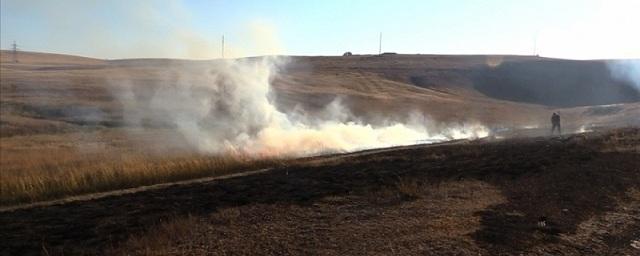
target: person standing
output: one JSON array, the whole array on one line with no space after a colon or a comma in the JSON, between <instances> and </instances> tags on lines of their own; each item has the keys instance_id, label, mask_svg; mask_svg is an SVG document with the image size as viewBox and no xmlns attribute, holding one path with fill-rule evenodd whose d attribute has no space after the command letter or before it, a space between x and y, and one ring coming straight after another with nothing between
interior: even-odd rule
<instances>
[{"instance_id":1,"label":"person standing","mask_svg":"<svg viewBox=\"0 0 640 256\"><path fill-rule=\"evenodd\" d=\"M561 135L561 131L560 116L558 113L554 112L552 115L551 119L552 127L551 132L552 136L553 134L556 129L558 130L558 134Z\"/></svg>"}]
</instances>

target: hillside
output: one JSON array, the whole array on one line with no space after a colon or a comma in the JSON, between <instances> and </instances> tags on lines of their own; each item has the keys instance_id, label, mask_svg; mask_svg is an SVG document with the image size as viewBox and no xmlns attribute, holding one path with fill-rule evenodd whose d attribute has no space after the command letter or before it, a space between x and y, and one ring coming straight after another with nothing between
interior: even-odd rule
<instances>
[{"instance_id":1,"label":"hillside","mask_svg":"<svg viewBox=\"0 0 640 256\"><path fill-rule=\"evenodd\" d=\"M34 52L18 51L16 56L19 62L15 63L13 61L13 52L8 50L0 50L0 62L7 66L12 65L22 65L20 66L29 65L97 65L106 64L104 60L92 58L69 55L62 54L48 53Z\"/></svg>"},{"instance_id":2,"label":"hillside","mask_svg":"<svg viewBox=\"0 0 640 256\"><path fill-rule=\"evenodd\" d=\"M412 112L422 113L435 123L444 124L474 121L492 127L517 127L546 125L549 114L554 108L629 103L635 109L640 99L640 94L627 82L615 80L606 69L605 61L572 61L523 56L457 56L435 55L398 55L345 57L286 57L285 69L278 73L273 82L275 104L285 113L297 107L310 111L318 111L337 98L358 118L372 124L403 120ZM203 74L177 70L215 66L217 61L198 61L158 59L123 60L101 60L54 54L19 52L20 63L11 63L10 53L3 50L0 81L2 114L0 130L2 137L43 133L66 133L89 127L128 128L122 100L118 98L118 88L130 85L142 105L147 104L144 99L152 96L160 85L166 86L187 76L196 82L207 79ZM570 111L566 117L566 124L574 129L590 124L584 114ZM604 121L632 120L625 104L619 114L624 118L614 115ZM146 125L163 127L162 122L151 120Z\"/></svg>"}]
</instances>

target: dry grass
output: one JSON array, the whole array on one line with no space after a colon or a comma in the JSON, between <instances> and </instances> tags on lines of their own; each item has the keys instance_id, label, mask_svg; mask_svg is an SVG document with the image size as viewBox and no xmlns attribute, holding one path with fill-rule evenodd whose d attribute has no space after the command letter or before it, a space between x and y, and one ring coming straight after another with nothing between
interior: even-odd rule
<instances>
[{"instance_id":1,"label":"dry grass","mask_svg":"<svg viewBox=\"0 0 640 256\"><path fill-rule=\"evenodd\" d=\"M128 250L126 253L115 248L108 249L105 253L107 255L120 255L124 254L131 255L182 255L204 253L203 251L199 251L195 244L190 244L182 248L178 247L176 241L184 241L185 238L192 237L197 235L197 227L204 224L200 218L189 215L185 217L179 217L171 218L160 223L143 236L131 236L127 241Z\"/></svg>"},{"instance_id":2,"label":"dry grass","mask_svg":"<svg viewBox=\"0 0 640 256\"><path fill-rule=\"evenodd\" d=\"M611 133L604 138L601 148L602 151L607 152L623 152L640 153L640 134L637 130L625 129L619 129Z\"/></svg>"},{"instance_id":3,"label":"dry grass","mask_svg":"<svg viewBox=\"0 0 640 256\"><path fill-rule=\"evenodd\" d=\"M62 151L57 153L51 151L47 156L42 152L34 152L29 155L21 154L19 159L3 160L2 175L0 182L0 205L11 205L34 202L90 193L110 191L160 183L179 181L210 176L229 174L233 172L259 169L279 164L279 159L258 159L241 155L209 156L194 154L168 158L144 154L121 156L106 154L89 157L69 152Z\"/></svg>"},{"instance_id":4,"label":"dry grass","mask_svg":"<svg viewBox=\"0 0 640 256\"><path fill-rule=\"evenodd\" d=\"M58 134L46 134L0 138L0 206L4 206L35 202L91 193L102 192L205 177L223 175L235 172L247 171L275 166L281 163L281 159L252 157L239 154L230 154L213 156L196 153L189 147L185 147L186 143L177 139L175 133L159 130L146 130L137 132L119 129L107 129L103 130Z\"/></svg>"}]
</instances>

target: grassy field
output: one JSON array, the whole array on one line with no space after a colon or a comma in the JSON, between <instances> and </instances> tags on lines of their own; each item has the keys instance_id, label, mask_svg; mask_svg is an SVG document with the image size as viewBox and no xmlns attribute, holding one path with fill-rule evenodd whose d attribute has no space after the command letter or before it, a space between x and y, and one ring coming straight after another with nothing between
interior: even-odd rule
<instances>
[{"instance_id":1,"label":"grassy field","mask_svg":"<svg viewBox=\"0 0 640 256\"><path fill-rule=\"evenodd\" d=\"M148 189L119 195L4 211L0 211L0 254L94 255L98 254L125 255L347 255L370 254L420 255L634 255L638 252L632 245L640 236L640 136L640 129L630 128L556 137L542 137L450 142L438 145L419 145L300 159L260 173ZM545 227L537 224L541 217L547 218Z\"/></svg>"},{"instance_id":2,"label":"grassy field","mask_svg":"<svg viewBox=\"0 0 640 256\"><path fill-rule=\"evenodd\" d=\"M165 157L142 155L117 156L109 155L95 156L91 158L84 158L76 154L70 154L51 152L44 159L37 152L30 155L21 155L23 168L16 169L9 171L3 169L0 194L0 206L29 203L91 193L110 191L131 188L148 185L223 175L241 171L249 171L278 165L282 161L275 159L258 159L246 156L237 155L211 156L200 155Z\"/></svg>"},{"instance_id":3,"label":"grassy field","mask_svg":"<svg viewBox=\"0 0 640 256\"><path fill-rule=\"evenodd\" d=\"M176 135L166 131L121 131L106 130L64 134L16 136L0 139L0 205L4 206L36 202L98 192L102 192L155 184L222 175L238 171L247 171L276 166L284 160L273 158L261 158L239 154L212 155L202 154L180 147L180 143L172 147L167 142L168 138Z\"/></svg>"}]
</instances>

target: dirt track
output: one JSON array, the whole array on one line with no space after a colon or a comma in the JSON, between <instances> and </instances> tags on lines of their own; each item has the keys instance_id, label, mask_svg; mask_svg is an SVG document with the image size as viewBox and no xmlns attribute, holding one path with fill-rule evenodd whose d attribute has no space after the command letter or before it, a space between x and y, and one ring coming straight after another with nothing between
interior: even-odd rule
<instances>
[{"instance_id":1,"label":"dirt track","mask_svg":"<svg viewBox=\"0 0 640 256\"><path fill-rule=\"evenodd\" d=\"M561 138L524 138L489 142L485 141L432 146L424 145L335 157L328 162L315 157L285 167L251 175L176 185L91 200L0 212L0 255L39 255L44 248L51 254L99 254L107 248L117 247L131 235L139 234L161 221L188 215L195 216L203 222L193 235L175 243L177 247L199 240L199 251L215 254L371 254L500 254L631 255L640 252L629 244L640 237L640 192L639 129L624 129L611 133L590 133ZM548 217L548 226L541 228L535 225L540 216ZM410 192L397 184L407 181L417 184ZM228 241L221 246L215 241Z\"/></svg>"}]
</instances>

